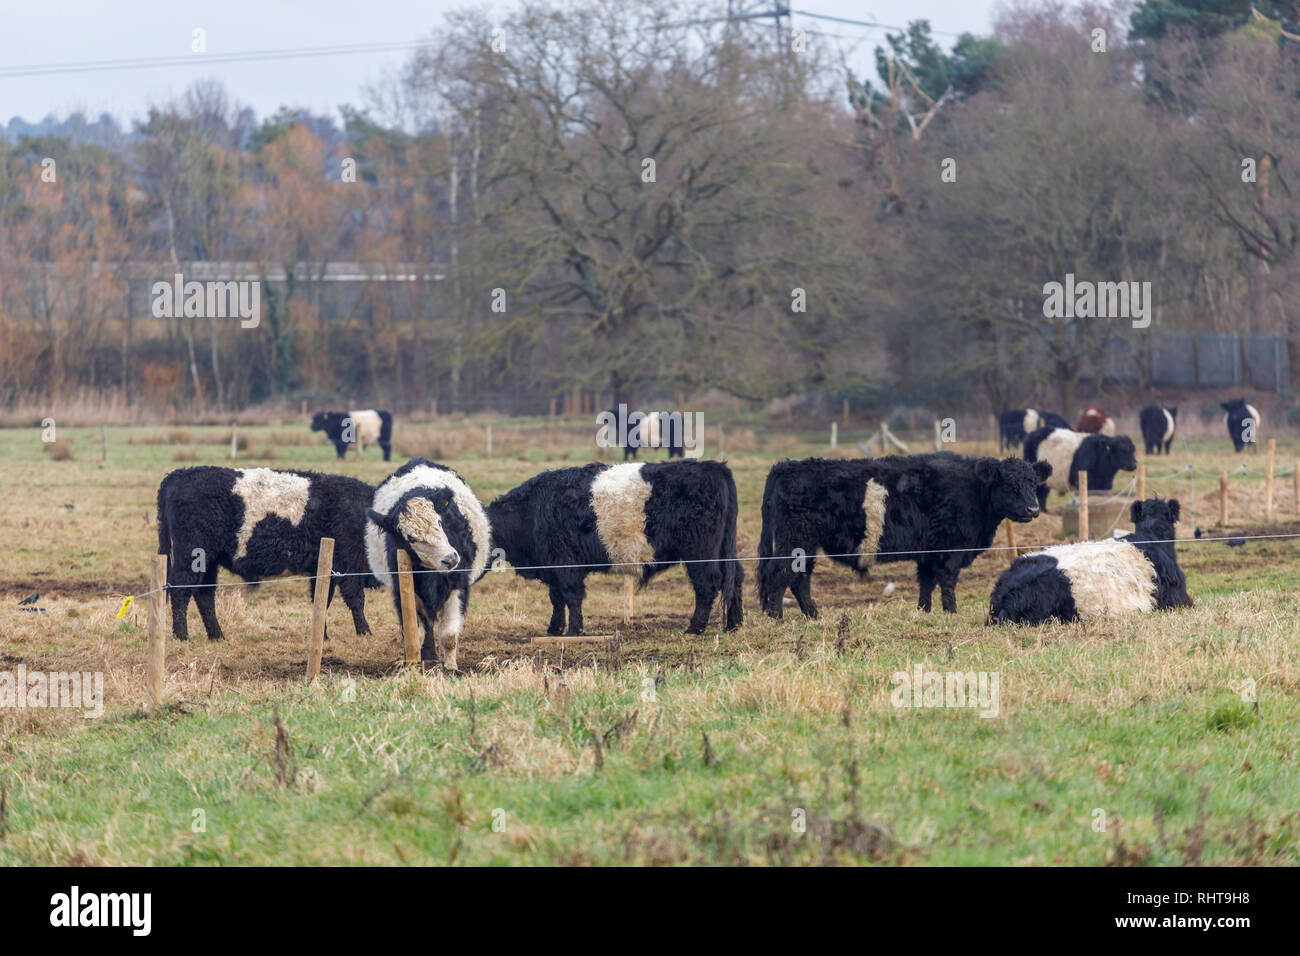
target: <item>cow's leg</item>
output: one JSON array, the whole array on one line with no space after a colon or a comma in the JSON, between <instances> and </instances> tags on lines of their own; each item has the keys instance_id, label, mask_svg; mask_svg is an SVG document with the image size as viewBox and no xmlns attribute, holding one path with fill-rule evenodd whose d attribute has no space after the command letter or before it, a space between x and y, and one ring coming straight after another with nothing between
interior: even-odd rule
<instances>
[{"instance_id":1,"label":"cow's leg","mask_svg":"<svg viewBox=\"0 0 1300 956\"><path fill-rule=\"evenodd\" d=\"M417 599L417 616L422 637L420 655L421 661L428 661L436 663L439 661L435 621L429 619L424 602Z\"/></svg>"},{"instance_id":2,"label":"cow's leg","mask_svg":"<svg viewBox=\"0 0 1300 956\"><path fill-rule=\"evenodd\" d=\"M918 608L927 613L932 610L932 596L936 581L935 580L934 569L924 562L917 562L917 578L919 591Z\"/></svg>"},{"instance_id":3,"label":"cow's leg","mask_svg":"<svg viewBox=\"0 0 1300 956\"><path fill-rule=\"evenodd\" d=\"M760 578L761 596L764 613L777 620L783 619L783 599L794 578L794 573L788 566L788 558L768 558L764 563L771 566L764 568L760 567Z\"/></svg>"},{"instance_id":4,"label":"cow's leg","mask_svg":"<svg viewBox=\"0 0 1300 956\"><path fill-rule=\"evenodd\" d=\"M338 439L335 443L337 458L341 459L345 458L347 444Z\"/></svg>"},{"instance_id":5,"label":"cow's leg","mask_svg":"<svg viewBox=\"0 0 1300 956\"><path fill-rule=\"evenodd\" d=\"M435 621L434 631L439 643L441 660L444 668L451 671L457 670L457 659L458 639L463 623L464 616L463 612L468 590L468 585L462 585L449 595L439 612Z\"/></svg>"},{"instance_id":6,"label":"cow's leg","mask_svg":"<svg viewBox=\"0 0 1300 956\"><path fill-rule=\"evenodd\" d=\"M547 631L548 635L556 636L563 633L565 626L566 607L563 593L557 585L549 585L549 594L552 605L552 614Z\"/></svg>"},{"instance_id":7,"label":"cow's leg","mask_svg":"<svg viewBox=\"0 0 1300 956\"><path fill-rule=\"evenodd\" d=\"M941 565L938 570L942 607L946 613L955 613L957 608L956 604L955 587L959 573L959 568L954 566Z\"/></svg>"},{"instance_id":8,"label":"cow's leg","mask_svg":"<svg viewBox=\"0 0 1300 956\"><path fill-rule=\"evenodd\" d=\"M371 634L370 629L364 613L365 589L360 576L349 576L341 579L339 590L345 603L351 612L357 636Z\"/></svg>"},{"instance_id":9,"label":"cow's leg","mask_svg":"<svg viewBox=\"0 0 1300 956\"><path fill-rule=\"evenodd\" d=\"M391 457L391 442L381 441L380 445L383 455L383 461L389 461Z\"/></svg>"},{"instance_id":10,"label":"cow's leg","mask_svg":"<svg viewBox=\"0 0 1300 956\"><path fill-rule=\"evenodd\" d=\"M172 617L172 631L175 638L183 641L188 640L187 612L189 601L195 590L191 585L197 584L200 579L198 575L173 565L168 568L168 580Z\"/></svg>"},{"instance_id":11,"label":"cow's leg","mask_svg":"<svg viewBox=\"0 0 1300 956\"><path fill-rule=\"evenodd\" d=\"M216 582L219 568L213 565L204 572L202 583L195 589L195 602L198 607L209 640L222 640L224 636L218 622L215 608Z\"/></svg>"},{"instance_id":12,"label":"cow's leg","mask_svg":"<svg viewBox=\"0 0 1300 956\"><path fill-rule=\"evenodd\" d=\"M812 559L808 559L808 567L806 571L794 573L790 588L796 599L803 614L810 618L817 618L819 613L811 594L811 584L813 569Z\"/></svg>"},{"instance_id":13,"label":"cow's leg","mask_svg":"<svg viewBox=\"0 0 1300 956\"><path fill-rule=\"evenodd\" d=\"M713 604L722 587L723 569L720 564L711 561L687 564L687 574L694 589L696 601L693 615L686 632L692 634L703 633L707 627Z\"/></svg>"},{"instance_id":14,"label":"cow's leg","mask_svg":"<svg viewBox=\"0 0 1300 956\"><path fill-rule=\"evenodd\" d=\"M568 627L566 633L570 636L577 636L581 634L583 625L582 605L585 598L585 575L575 574L563 588L564 598L568 608Z\"/></svg>"}]
</instances>

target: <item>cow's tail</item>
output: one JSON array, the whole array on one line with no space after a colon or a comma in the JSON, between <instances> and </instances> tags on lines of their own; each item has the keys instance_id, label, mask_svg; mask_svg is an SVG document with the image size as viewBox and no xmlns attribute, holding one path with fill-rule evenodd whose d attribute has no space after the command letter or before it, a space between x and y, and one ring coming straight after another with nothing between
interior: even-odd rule
<instances>
[{"instance_id":1,"label":"cow's tail","mask_svg":"<svg viewBox=\"0 0 1300 956\"><path fill-rule=\"evenodd\" d=\"M166 503L168 496L168 485L172 477L170 474L165 476L159 487L157 495L157 516L158 548L156 554L167 554L169 571L172 559L171 536L167 517Z\"/></svg>"},{"instance_id":2,"label":"cow's tail","mask_svg":"<svg viewBox=\"0 0 1300 956\"><path fill-rule=\"evenodd\" d=\"M723 599L725 603L725 630L733 630L743 623L743 569L736 555L736 531L738 516L738 495L733 474L724 466L727 501L725 509L725 528L719 556L723 570Z\"/></svg>"},{"instance_id":3,"label":"cow's tail","mask_svg":"<svg viewBox=\"0 0 1300 956\"><path fill-rule=\"evenodd\" d=\"M772 468L767 475L761 505L761 528L758 547L758 558L756 574L761 609L771 615L774 607L779 611L784 589L780 584L780 569L774 555L774 536L773 503L777 468Z\"/></svg>"}]
</instances>

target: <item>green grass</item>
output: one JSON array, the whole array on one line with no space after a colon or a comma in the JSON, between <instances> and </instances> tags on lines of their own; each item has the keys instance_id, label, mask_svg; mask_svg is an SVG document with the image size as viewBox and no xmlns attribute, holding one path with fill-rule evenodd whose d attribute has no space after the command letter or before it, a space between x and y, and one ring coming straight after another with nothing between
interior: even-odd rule
<instances>
[{"instance_id":1,"label":"green grass","mask_svg":"<svg viewBox=\"0 0 1300 956\"><path fill-rule=\"evenodd\" d=\"M377 639L353 638L342 607L333 608L325 674L314 688L300 680L305 599L297 585L229 599L230 643L171 645L167 706L143 708L144 616L114 621L113 608L0 620L0 664L105 670L109 708L98 721L64 711L0 711L1 864L611 864L1095 864L1296 863L1300 855L1300 675L1295 542L1275 540L1231 550L1218 543L1180 546L1195 608L1095 626L984 627L988 587L1006 559L986 554L961 578L958 615L919 614L908 565L889 568L900 594L878 602L879 584L821 570L813 587L827 613L818 621L761 619L747 590L748 620L737 634L680 635L689 604L679 575L649 587L621 647L535 648L506 641L542 630L545 592L510 575L490 576L476 593L461 646L482 656L464 677L375 670L393 658L388 598L373 594L366 605ZM0 476L26 493L0 505L0 527L14 580L54 567L52 592L105 580L140 586L154 532L147 517L158 477L173 465L171 445L127 445L124 429L100 468L97 433L74 431L74 461L46 462L25 432L0 432ZM969 708L898 708L891 701L894 672L995 672L999 681L998 716L985 719ZM545 462L520 454L449 459L486 499L544 466L582 461L577 430L570 451L526 433L519 444L550 448ZM773 457L815 452L813 446L742 451L732 458L742 496L742 545L752 549L762 477ZM390 469L373 456L336 465L329 447L279 447L273 465L324 467L378 480ZM618 619L621 589L616 579L593 579L587 614L595 629ZM1213 469L1222 452L1209 443L1196 460ZM220 462L225 449L197 444L203 461ZM7 612L17 592L0 591Z\"/></svg>"}]
</instances>

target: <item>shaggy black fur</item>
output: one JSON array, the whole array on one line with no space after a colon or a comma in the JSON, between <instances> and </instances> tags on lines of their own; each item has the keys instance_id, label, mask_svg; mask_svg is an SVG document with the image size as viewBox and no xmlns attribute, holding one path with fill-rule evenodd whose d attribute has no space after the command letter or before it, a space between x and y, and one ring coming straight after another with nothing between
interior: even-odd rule
<instances>
[{"instance_id":1,"label":"shaggy black fur","mask_svg":"<svg viewBox=\"0 0 1300 956\"><path fill-rule=\"evenodd\" d=\"M1017 622L1036 625L1052 619L1069 622L1079 619L1068 576L1059 569L1056 557L1037 554L1018 558L998 579L991 595L990 620L995 623ZM1174 526L1181 514L1178 500L1149 499L1131 504L1130 515L1136 530L1121 539L1135 545L1152 565L1156 579L1156 610L1190 606L1192 602L1186 591L1186 580L1178 564L1174 544Z\"/></svg>"},{"instance_id":2,"label":"shaggy black fur","mask_svg":"<svg viewBox=\"0 0 1300 956\"><path fill-rule=\"evenodd\" d=\"M434 626L439 612L454 593L460 593L462 613L468 614L473 562L478 552L468 519L458 507L451 492L446 488L420 487L404 493L387 513L382 514L371 508L366 509L366 517L384 533L386 567L394 583L392 594L400 625L402 621L400 592L396 584L398 571L397 556L399 548L407 551L413 571L438 572L412 574L416 603L416 611L425 631L420 654L423 661L439 661L439 651ZM431 501L438 514L449 543L456 551L459 561L450 568L427 569L398 529L398 521L407 502L416 497L424 497ZM376 494L386 486L420 465L442 470L459 479L458 474L446 466L419 457L409 461L386 479L376 490Z\"/></svg>"},{"instance_id":3,"label":"shaggy black fur","mask_svg":"<svg viewBox=\"0 0 1300 956\"><path fill-rule=\"evenodd\" d=\"M645 507L645 536L654 553L653 563L637 569L641 583L683 561L697 601L686 633L699 634L705 630L715 598L721 591L727 631L741 625L743 568L736 559L737 494L732 473L723 462L688 460L645 464L640 475L652 488ZM542 472L487 505L494 547L503 549L507 559L524 579L539 580L548 585L553 611L547 632L552 635L564 632L566 607L568 614L567 634L580 635L583 625L582 609L587 575L612 563L599 534L591 499L592 482L607 466L595 463L584 466ZM574 567L538 568L547 565L578 565ZM612 573L625 573L625 569L610 566Z\"/></svg>"},{"instance_id":4,"label":"shaggy black fur","mask_svg":"<svg viewBox=\"0 0 1300 956\"><path fill-rule=\"evenodd\" d=\"M770 470L763 495L758 577L761 608L772 617L781 618L784 593L789 587L806 617L818 616L810 591L817 549L864 575L855 556L865 532L864 498L867 482L873 479L888 490L883 531L879 543L880 561L916 561L920 594L918 607L930 612L933 587L938 583L944 611L956 612L955 587L959 573L990 545L1002 519L1027 522L1040 512L1034 496L1036 486L1050 474L1050 465L1014 459L970 458L947 452L910 456L890 456L868 460L810 459L780 462ZM803 571L796 571L791 557L797 547L805 554Z\"/></svg>"},{"instance_id":5,"label":"shaggy black fur","mask_svg":"<svg viewBox=\"0 0 1300 956\"><path fill-rule=\"evenodd\" d=\"M1246 420L1253 418L1243 397L1220 404L1226 411L1226 425L1229 436L1232 441L1236 452L1242 452L1248 443L1244 438Z\"/></svg>"},{"instance_id":6,"label":"shaggy black fur","mask_svg":"<svg viewBox=\"0 0 1300 956\"><path fill-rule=\"evenodd\" d=\"M1176 426L1177 408L1158 405L1148 405L1141 409L1139 418L1146 454L1160 454L1162 449L1165 455L1169 454L1172 443L1172 436L1167 442L1164 438L1168 425L1164 412L1168 411Z\"/></svg>"},{"instance_id":7,"label":"shaggy black fur","mask_svg":"<svg viewBox=\"0 0 1300 956\"><path fill-rule=\"evenodd\" d=\"M1135 446L1129 437L1094 434L1084 438L1075 451L1067 479L1069 487L1078 488L1078 471L1086 471L1088 475L1089 492L1111 490L1115 474L1120 470L1134 471L1137 467ZM1038 446L1054 429L1046 426L1035 431L1027 437L1024 447L1024 458L1028 461L1037 461ZM1044 484L1038 488L1038 501L1040 508L1045 509L1050 489Z\"/></svg>"},{"instance_id":8,"label":"shaggy black fur","mask_svg":"<svg viewBox=\"0 0 1300 956\"><path fill-rule=\"evenodd\" d=\"M329 440L335 445L338 459L344 458L349 443L343 440L343 430L350 417L349 412L335 411L319 411L314 414L311 426L311 431L324 431ZM391 459L391 438L393 421L392 414L386 410L374 409L381 421L381 430L377 442L382 450L385 462Z\"/></svg>"},{"instance_id":9,"label":"shaggy black fur","mask_svg":"<svg viewBox=\"0 0 1300 956\"><path fill-rule=\"evenodd\" d=\"M244 500L232 490L240 470L208 465L174 470L161 481L157 495L158 549L169 556L168 575L174 637L188 640L186 613L190 597L194 598L210 640L224 637L215 613L215 585L220 567L250 581L286 574L315 575L321 537L335 538L333 570L349 576L330 579L327 604L337 587L352 614L357 634L371 633L364 614L364 587L379 587L379 582L369 574L363 535L365 515L375 488L351 477L302 471L287 472L310 479L308 504L303 520L296 526L284 518L268 514L254 527L245 556L236 560L237 537L244 520ZM202 570L196 570L196 549L202 549ZM309 592L314 598L315 580L309 582Z\"/></svg>"}]
</instances>

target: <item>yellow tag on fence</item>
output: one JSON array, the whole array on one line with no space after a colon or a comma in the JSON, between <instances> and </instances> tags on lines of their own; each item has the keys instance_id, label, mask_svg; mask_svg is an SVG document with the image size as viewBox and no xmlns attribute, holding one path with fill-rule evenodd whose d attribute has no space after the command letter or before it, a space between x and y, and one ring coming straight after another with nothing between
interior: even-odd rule
<instances>
[{"instance_id":1,"label":"yellow tag on fence","mask_svg":"<svg viewBox=\"0 0 1300 956\"><path fill-rule=\"evenodd\" d=\"M133 604L133 595L125 597L119 610L116 616L117 619L122 619Z\"/></svg>"}]
</instances>

